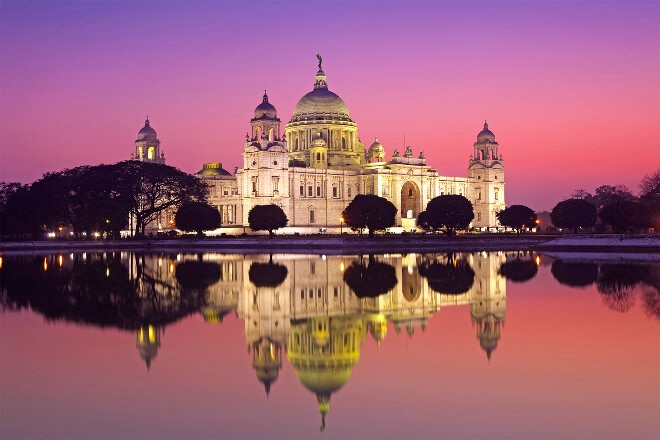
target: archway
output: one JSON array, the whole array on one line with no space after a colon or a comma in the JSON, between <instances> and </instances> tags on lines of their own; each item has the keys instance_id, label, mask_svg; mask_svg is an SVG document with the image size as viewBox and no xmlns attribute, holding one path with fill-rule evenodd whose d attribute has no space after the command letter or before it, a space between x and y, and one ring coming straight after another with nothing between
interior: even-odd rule
<instances>
[{"instance_id":1,"label":"archway","mask_svg":"<svg viewBox=\"0 0 660 440\"><path fill-rule=\"evenodd\" d=\"M402 219L408 218L411 219L416 219L420 211L421 203L420 192L418 186L414 182L408 181L403 186L401 192L401 215Z\"/></svg>"}]
</instances>

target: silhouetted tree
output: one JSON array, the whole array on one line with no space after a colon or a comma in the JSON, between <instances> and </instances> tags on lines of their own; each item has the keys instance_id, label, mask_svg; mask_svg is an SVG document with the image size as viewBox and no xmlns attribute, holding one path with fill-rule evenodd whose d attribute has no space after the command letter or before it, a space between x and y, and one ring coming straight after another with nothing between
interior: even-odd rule
<instances>
[{"instance_id":1,"label":"silhouetted tree","mask_svg":"<svg viewBox=\"0 0 660 440\"><path fill-rule=\"evenodd\" d=\"M643 290L642 295L642 304L646 315L653 318L660 319L660 289L650 286L648 286Z\"/></svg>"},{"instance_id":2,"label":"silhouetted tree","mask_svg":"<svg viewBox=\"0 0 660 440\"><path fill-rule=\"evenodd\" d=\"M264 230L268 231L271 238L274 234L274 230L287 226L288 219L282 208L273 204L268 205L256 205L249 211L248 218L249 227L254 231Z\"/></svg>"},{"instance_id":3,"label":"silhouetted tree","mask_svg":"<svg viewBox=\"0 0 660 440\"><path fill-rule=\"evenodd\" d=\"M538 217L532 209L523 205L512 205L501 211L497 212L496 216L501 225L507 227L511 227L519 233L526 227L535 227Z\"/></svg>"},{"instance_id":4,"label":"silhouetted tree","mask_svg":"<svg viewBox=\"0 0 660 440\"><path fill-rule=\"evenodd\" d=\"M552 223L559 228L567 228L572 229L576 234L579 227L590 228L595 224L597 217L597 209L593 204L581 199L568 199L557 204L552 210L550 215Z\"/></svg>"},{"instance_id":5,"label":"silhouetted tree","mask_svg":"<svg viewBox=\"0 0 660 440\"><path fill-rule=\"evenodd\" d=\"M397 209L393 203L382 197L374 195L366 195L358 194L349 204L342 213L344 220L349 227L360 230L366 227L371 238L376 230L384 230L390 227L394 226Z\"/></svg>"},{"instance_id":6,"label":"silhouetted tree","mask_svg":"<svg viewBox=\"0 0 660 440\"><path fill-rule=\"evenodd\" d=\"M591 285L597 280L598 268L597 264L591 263L576 263L566 262L559 260L554 260L551 269L552 274L559 283L573 287L585 287Z\"/></svg>"},{"instance_id":7,"label":"silhouetted tree","mask_svg":"<svg viewBox=\"0 0 660 440\"><path fill-rule=\"evenodd\" d=\"M427 278L429 287L438 293L447 294L461 294L466 292L473 286L475 273L468 262L462 259L455 259L454 254L448 254L446 262L440 262L436 260L428 261L424 261L418 268L420 275Z\"/></svg>"},{"instance_id":8,"label":"silhouetted tree","mask_svg":"<svg viewBox=\"0 0 660 440\"><path fill-rule=\"evenodd\" d=\"M618 185L614 186L610 185L602 185L595 189L595 193L591 202L598 208L620 202L633 200L634 197L630 190L624 185Z\"/></svg>"},{"instance_id":9,"label":"silhouetted tree","mask_svg":"<svg viewBox=\"0 0 660 440\"><path fill-rule=\"evenodd\" d=\"M115 164L119 191L130 200L130 213L135 219L135 235L144 234L146 225L155 220L164 211L178 208L185 202L193 200L202 201L206 200L208 189L205 183L195 176L183 172L173 167L162 164L129 160Z\"/></svg>"},{"instance_id":10,"label":"silhouetted tree","mask_svg":"<svg viewBox=\"0 0 660 440\"><path fill-rule=\"evenodd\" d=\"M469 200L461 195L442 195L432 199L427 206L426 211L421 213L423 222L430 229L436 230L445 227L449 234L454 234L456 230L461 230L466 229L474 218L473 206Z\"/></svg>"},{"instance_id":11,"label":"silhouetted tree","mask_svg":"<svg viewBox=\"0 0 660 440\"><path fill-rule=\"evenodd\" d=\"M398 282L395 273L394 267L386 263L376 261L370 254L368 267L363 262L354 261L344 272L343 278L346 283L359 298L374 297L387 293L395 287Z\"/></svg>"},{"instance_id":12,"label":"silhouetted tree","mask_svg":"<svg viewBox=\"0 0 660 440\"><path fill-rule=\"evenodd\" d=\"M646 206L634 201L621 201L603 206L600 210L598 214L603 223L610 226L615 233L623 233L636 230L640 228L646 227L649 222L649 215Z\"/></svg>"},{"instance_id":13,"label":"silhouetted tree","mask_svg":"<svg viewBox=\"0 0 660 440\"><path fill-rule=\"evenodd\" d=\"M498 271L499 274L514 282L526 282L533 278L538 273L538 267L535 261L518 257L514 260L502 263Z\"/></svg>"},{"instance_id":14,"label":"silhouetted tree","mask_svg":"<svg viewBox=\"0 0 660 440\"><path fill-rule=\"evenodd\" d=\"M214 207L205 202L193 201L182 203L175 216L176 228L186 231L197 232L197 236L202 236L204 230L212 230L218 228L221 223L221 219L219 211Z\"/></svg>"}]
</instances>

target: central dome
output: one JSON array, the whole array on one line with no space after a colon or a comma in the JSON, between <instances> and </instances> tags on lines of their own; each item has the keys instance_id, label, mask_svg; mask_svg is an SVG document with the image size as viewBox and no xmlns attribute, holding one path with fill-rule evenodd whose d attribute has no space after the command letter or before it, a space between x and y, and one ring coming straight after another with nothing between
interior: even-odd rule
<instances>
[{"instance_id":1,"label":"central dome","mask_svg":"<svg viewBox=\"0 0 660 440\"><path fill-rule=\"evenodd\" d=\"M320 69L316 75L316 82L313 90L302 97L298 102L296 106L290 122L295 122L313 119L331 119L336 120L351 121L349 112L345 103L338 95L328 90L327 86L325 73Z\"/></svg>"}]
</instances>

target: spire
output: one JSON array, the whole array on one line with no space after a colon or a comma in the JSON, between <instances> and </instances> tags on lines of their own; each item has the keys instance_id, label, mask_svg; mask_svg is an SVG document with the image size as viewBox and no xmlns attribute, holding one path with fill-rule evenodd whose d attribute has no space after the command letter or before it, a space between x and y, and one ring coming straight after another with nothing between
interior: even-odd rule
<instances>
[{"instance_id":1,"label":"spire","mask_svg":"<svg viewBox=\"0 0 660 440\"><path fill-rule=\"evenodd\" d=\"M488 125L486 119L484 122L484 130L488 130Z\"/></svg>"},{"instance_id":2,"label":"spire","mask_svg":"<svg viewBox=\"0 0 660 440\"><path fill-rule=\"evenodd\" d=\"M264 91L263 99L263 103L268 103L268 97L266 89Z\"/></svg>"},{"instance_id":3,"label":"spire","mask_svg":"<svg viewBox=\"0 0 660 440\"><path fill-rule=\"evenodd\" d=\"M148 127L150 126L150 122L148 116L147 114L145 122L145 126Z\"/></svg>"}]
</instances>

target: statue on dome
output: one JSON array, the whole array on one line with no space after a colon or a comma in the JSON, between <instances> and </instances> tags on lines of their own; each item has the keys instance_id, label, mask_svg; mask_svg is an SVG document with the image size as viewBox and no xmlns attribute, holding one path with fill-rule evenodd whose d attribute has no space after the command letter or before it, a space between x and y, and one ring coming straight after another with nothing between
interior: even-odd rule
<instances>
[{"instance_id":1,"label":"statue on dome","mask_svg":"<svg viewBox=\"0 0 660 440\"><path fill-rule=\"evenodd\" d=\"M407 146L405 150L404 157L412 157L413 155L412 148L411 146Z\"/></svg>"},{"instance_id":2,"label":"statue on dome","mask_svg":"<svg viewBox=\"0 0 660 440\"><path fill-rule=\"evenodd\" d=\"M419 155L419 159L425 159L425 155L424 151L421 151Z\"/></svg>"},{"instance_id":3,"label":"statue on dome","mask_svg":"<svg viewBox=\"0 0 660 440\"><path fill-rule=\"evenodd\" d=\"M401 155L400 154L398 150L399 149L395 149L393 154L393 158L397 158Z\"/></svg>"},{"instance_id":4,"label":"statue on dome","mask_svg":"<svg viewBox=\"0 0 660 440\"><path fill-rule=\"evenodd\" d=\"M321 70L322 70L322 57L321 55L317 53L316 56L318 60L318 69Z\"/></svg>"}]
</instances>

